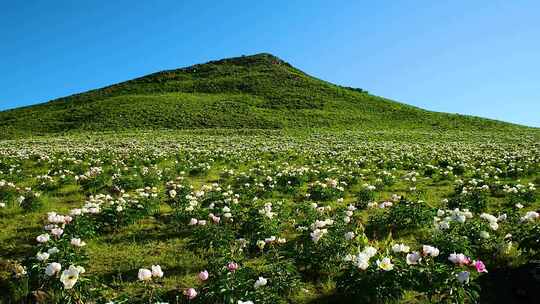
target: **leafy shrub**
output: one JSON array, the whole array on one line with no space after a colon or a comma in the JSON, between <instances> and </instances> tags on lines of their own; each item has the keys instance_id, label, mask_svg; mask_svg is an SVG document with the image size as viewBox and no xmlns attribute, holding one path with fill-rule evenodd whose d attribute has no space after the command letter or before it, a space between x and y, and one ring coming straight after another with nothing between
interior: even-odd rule
<instances>
[{"instance_id":1,"label":"leafy shrub","mask_svg":"<svg viewBox=\"0 0 540 304\"><path fill-rule=\"evenodd\" d=\"M317 201L323 201L334 200L340 198L343 194L344 189L337 180L329 179L331 178L326 178L324 183L319 181L313 182L315 183L310 184L308 191L309 199Z\"/></svg>"},{"instance_id":2,"label":"leafy shrub","mask_svg":"<svg viewBox=\"0 0 540 304\"><path fill-rule=\"evenodd\" d=\"M404 231L412 229L426 227L431 224L436 211L421 201L409 201L403 198L391 207L383 209L370 216L366 229L367 235L379 235L389 231Z\"/></svg>"},{"instance_id":3,"label":"leafy shrub","mask_svg":"<svg viewBox=\"0 0 540 304\"><path fill-rule=\"evenodd\" d=\"M481 212L486 211L487 207L487 200L484 191L476 190L475 191L463 193L464 192L454 194L453 196L448 199L447 206L450 209L458 208L461 209L468 209L472 211L477 213Z\"/></svg>"},{"instance_id":4,"label":"leafy shrub","mask_svg":"<svg viewBox=\"0 0 540 304\"><path fill-rule=\"evenodd\" d=\"M40 197L40 194L29 189L24 190L17 199L18 202L20 207L26 212L31 212L36 211L42 208L43 207L43 203Z\"/></svg>"}]
</instances>

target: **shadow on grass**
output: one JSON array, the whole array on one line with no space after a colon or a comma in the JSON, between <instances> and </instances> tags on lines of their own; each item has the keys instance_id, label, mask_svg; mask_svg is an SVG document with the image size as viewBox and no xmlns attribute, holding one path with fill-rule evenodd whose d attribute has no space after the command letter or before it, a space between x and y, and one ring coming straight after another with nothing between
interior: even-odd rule
<instances>
[{"instance_id":1,"label":"shadow on grass","mask_svg":"<svg viewBox=\"0 0 540 304\"><path fill-rule=\"evenodd\" d=\"M191 234L189 230L175 222L174 216L167 214L157 214L153 216L123 227L122 227L117 230L107 230L101 233L99 237L100 241L113 245L118 244L126 244L130 243L143 244L153 241L165 241L173 239L180 239L188 237Z\"/></svg>"},{"instance_id":2,"label":"shadow on grass","mask_svg":"<svg viewBox=\"0 0 540 304\"><path fill-rule=\"evenodd\" d=\"M481 296L481 303L496 303L535 304L540 303L540 261L534 261L530 263L514 269L506 269L494 270L482 277L480 282L482 287Z\"/></svg>"},{"instance_id":3,"label":"shadow on grass","mask_svg":"<svg viewBox=\"0 0 540 304\"><path fill-rule=\"evenodd\" d=\"M0 244L0 257L11 259L21 259L30 256L33 252L32 248L36 242L34 237L42 233L41 227L37 226L18 228L15 235L2 241Z\"/></svg>"},{"instance_id":4,"label":"shadow on grass","mask_svg":"<svg viewBox=\"0 0 540 304\"><path fill-rule=\"evenodd\" d=\"M309 304L364 304L369 304L374 303L357 297L344 295L340 295L334 294L335 295L330 295L321 297L314 300L308 303Z\"/></svg>"}]
</instances>

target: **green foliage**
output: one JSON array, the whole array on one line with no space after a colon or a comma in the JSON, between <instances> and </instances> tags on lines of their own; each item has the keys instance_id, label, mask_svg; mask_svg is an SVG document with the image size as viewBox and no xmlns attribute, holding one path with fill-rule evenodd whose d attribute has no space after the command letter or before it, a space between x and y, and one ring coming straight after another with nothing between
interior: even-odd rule
<instances>
[{"instance_id":1,"label":"green foliage","mask_svg":"<svg viewBox=\"0 0 540 304\"><path fill-rule=\"evenodd\" d=\"M392 207L388 207L370 216L366 229L368 235L384 236L384 233L390 231L404 231L417 228L424 228L431 224L436 211L425 204L426 203L421 201L415 202L402 199L398 202L394 203Z\"/></svg>"},{"instance_id":2,"label":"green foliage","mask_svg":"<svg viewBox=\"0 0 540 304\"><path fill-rule=\"evenodd\" d=\"M460 192L460 190L456 190L456 193L452 197L448 199L447 205L449 209L459 208L460 209L468 209L474 212L481 212L486 210L487 206L487 202L485 193L481 190L476 189L469 192Z\"/></svg>"}]
</instances>

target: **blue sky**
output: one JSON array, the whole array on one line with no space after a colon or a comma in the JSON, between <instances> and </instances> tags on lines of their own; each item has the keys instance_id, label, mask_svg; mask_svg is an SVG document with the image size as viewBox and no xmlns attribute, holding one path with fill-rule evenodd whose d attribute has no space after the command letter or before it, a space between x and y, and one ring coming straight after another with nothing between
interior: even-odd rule
<instances>
[{"instance_id":1,"label":"blue sky","mask_svg":"<svg viewBox=\"0 0 540 304\"><path fill-rule=\"evenodd\" d=\"M292 0L276 1L158 1L49 1L12 1L2 0L0 6L0 110L42 102L55 98L104 86L161 70L175 68L222 58L264 52L272 53L312 75L338 84L363 88L375 94L431 110L475 115L540 127L540 1L534 1L393 1L296 1Z\"/></svg>"}]
</instances>

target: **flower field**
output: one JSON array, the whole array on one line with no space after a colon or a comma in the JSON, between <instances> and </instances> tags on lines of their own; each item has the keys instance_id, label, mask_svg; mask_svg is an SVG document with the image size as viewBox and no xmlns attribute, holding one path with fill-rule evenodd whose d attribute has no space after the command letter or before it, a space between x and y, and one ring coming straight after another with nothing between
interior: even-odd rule
<instances>
[{"instance_id":1,"label":"flower field","mask_svg":"<svg viewBox=\"0 0 540 304\"><path fill-rule=\"evenodd\" d=\"M292 134L276 131L192 131L174 132L156 131L147 133L101 134L0 141L0 303L397 303L487 303L493 301L499 290L496 274L522 269L537 270L540 257L540 202L537 189L540 185L540 136L536 133L426 133L410 131ZM524 301L535 301L535 295L525 290L520 295Z\"/></svg>"}]
</instances>

